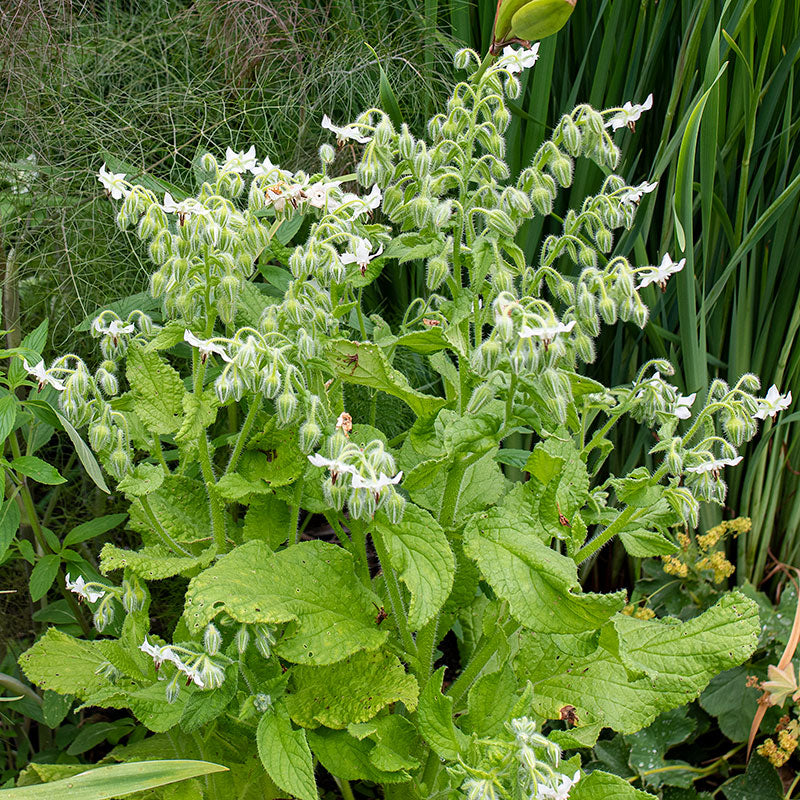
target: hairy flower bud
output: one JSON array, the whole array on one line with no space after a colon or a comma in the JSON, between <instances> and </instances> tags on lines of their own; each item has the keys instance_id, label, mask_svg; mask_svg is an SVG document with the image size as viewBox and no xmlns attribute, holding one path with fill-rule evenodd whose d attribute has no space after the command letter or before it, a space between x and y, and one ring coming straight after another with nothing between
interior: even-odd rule
<instances>
[{"instance_id":1,"label":"hairy flower bud","mask_svg":"<svg viewBox=\"0 0 800 800\"><path fill-rule=\"evenodd\" d=\"M553 196L546 188L538 187L531 190L530 194L531 202L535 210L539 212L542 216L546 216L552 213Z\"/></svg>"},{"instance_id":2,"label":"hairy flower bud","mask_svg":"<svg viewBox=\"0 0 800 800\"><path fill-rule=\"evenodd\" d=\"M93 617L93 623L98 632L102 633L105 628L114 620L114 612L113 605L109 602L103 601L94 612Z\"/></svg>"},{"instance_id":3,"label":"hairy flower bud","mask_svg":"<svg viewBox=\"0 0 800 800\"><path fill-rule=\"evenodd\" d=\"M204 630L203 642L205 651L208 655L213 656L217 654L222 644L222 637L220 632L216 626L212 623L209 623Z\"/></svg>"},{"instance_id":4,"label":"hairy flower bud","mask_svg":"<svg viewBox=\"0 0 800 800\"><path fill-rule=\"evenodd\" d=\"M121 602L126 613L132 613L140 610L144 607L147 595L144 588L135 578L133 581L125 579L122 584Z\"/></svg>"},{"instance_id":5,"label":"hairy flower bud","mask_svg":"<svg viewBox=\"0 0 800 800\"><path fill-rule=\"evenodd\" d=\"M392 524L399 524L402 519L405 510L406 502L405 498L392 488L381 498L380 506Z\"/></svg>"},{"instance_id":6,"label":"hairy flower bud","mask_svg":"<svg viewBox=\"0 0 800 800\"><path fill-rule=\"evenodd\" d=\"M448 265L445 259L441 256L433 256L426 261L426 286L431 291L436 291L448 277L450 273Z\"/></svg>"},{"instance_id":7,"label":"hairy flower bud","mask_svg":"<svg viewBox=\"0 0 800 800\"><path fill-rule=\"evenodd\" d=\"M512 238L516 235L517 227L506 213L498 209L489 209L484 214L488 228L502 236Z\"/></svg>"},{"instance_id":8,"label":"hairy flower bud","mask_svg":"<svg viewBox=\"0 0 800 800\"><path fill-rule=\"evenodd\" d=\"M288 383L281 394L280 394L275 402L279 426L284 427L290 423L294 417L297 409L298 403L296 395L291 389Z\"/></svg>"},{"instance_id":9,"label":"hairy flower bud","mask_svg":"<svg viewBox=\"0 0 800 800\"><path fill-rule=\"evenodd\" d=\"M248 626L245 624L241 624L237 630L234 637L234 641L238 652L241 656L245 653L248 647L250 639L250 632Z\"/></svg>"},{"instance_id":10,"label":"hairy flower bud","mask_svg":"<svg viewBox=\"0 0 800 800\"><path fill-rule=\"evenodd\" d=\"M321 427L313 420L308 420L300 426L298 433L298 444L302 453L310 453L316 448L322 435Z\"/></svg>"},{"instance_id":11,"label":"hairy flower bud","mask_svg":"<svg viewBox=\"0 0 800 800\"><path fill-rule=\"evenodd\" d=\"M401 132L398 138L397 144L400 157L406 160L412 159L414 155L414 140L409 131L408 126L404 123L401 128Z\"/></svg>"},{"instance_id":12,"label":"hairy flower bud","mask_svg":"<svg viewBox=\"0 0 800 800\"><path fill-rule=\"evenodd\" d=\"M571 185L573 174L573 162L569 157L559 152L557 156L554 154L550 161L549 167L553 175L561 187L567 187Z\"/></svg>"},{"instance_id":13,"label":"hairy flower bud","mask_svg":"<svg viewBox=\"0 0 800 800\"><path fill-rule=\"evenodd\" d=\"M598 304L598 309L602 318L606 324L610 325L616 323L617 311L617 307L613 300L605 294L600 300Z\"/></svg>"}]
</instances>

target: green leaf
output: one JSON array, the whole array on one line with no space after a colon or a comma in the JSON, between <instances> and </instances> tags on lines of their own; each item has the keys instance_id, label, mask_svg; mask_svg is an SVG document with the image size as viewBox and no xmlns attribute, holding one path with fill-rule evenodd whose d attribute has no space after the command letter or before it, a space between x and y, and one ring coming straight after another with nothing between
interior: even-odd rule
<instances>
[{"instance_id":1,"label":"green leaf","mask_svg":"<svg viewBox=\"0 0 800 800\"><path fill-rule=\"evenodd\" d=\"M266 771L275 783L286 792L303 800L317 800L318 795L314 775L313 762L305 732L292 727L287 711L281 705L276 708L268 711L260 719L256 734L256 739L259 756Z\"/></svg>"},{"instance_id":2,"label":"green leaf","mask_svg":"<svg viewBox=\"0 0 800 800\"><path fill-rule=\"evenodd\" d=\"M285 501L271 493L253 498L244 517L244 524L242 530L242 538L244 542L257 539L265 541L272 550L276 550L281 544L287 540L294 522L289 507Z\"/></svg>"},{"instance_id":3,"label":"green leaf","mask_svg":"<svg viewBox=\"0 0 800 800\"><path fill-rule=\"evenodd\" d=\"M156 352L160 350L167 350L184 341L184 337L187 326L185 322L181 320L171 320L159 329L153 338L149 340L144 349L149 352Z\"/></svg>"},{"instance_id":4,"label":"green leaf","mask_svg":"<svg viewBox=\"0 0 800 800\"><path fill-rule=\"evenodd\" d=\"M165 477L164 481L160 488L147 497L152 511L163 527L177 542L194 542L207 540L209 536L209 511L208 496L205 484L198 480L180 475L170 475ZM130 507L130 520L129 527L141 533L147 545L161 542L152 531L152 526L139 501L134 499Z\"/></svg>"},{"instance_id":5,"label":"green leaf","mask_svg":"<svg viewBox=\"0 0 800 800\"><path fill-rule=\"evenodd\" d=\"M181 729L187 733L194 731L221 715L231 700L235 697L238 685L239 667L235 664L226 669L226 678L220 687L210 691L196 691L191 694L184 707L180 722Z\"/></svg>"},{"instance_id":6,"label":"green leaf","mask_svg":"<svg viewBox=\"0 0 800 800\"><path fill-rule=\"evenodd\" d=\"M414 677L407 673L397 657L381 651L367 652L361 651L335 664L319 667L297 666L292 669L292 692L286 697L286 706L293 720L304 727L313 728L320 724L332 729L344 729L348 724L369 721L383 708L399 700L412 712L417 706L418 686Z\"/></svg>"},{"instance_id":7,"label":"green leaf","mask_svg":"<svg viewBox=\"0 0 800 800\"><path fill-rule=\"evenodd\" d=\"M14 499L8 499L0 504L0 561L1 563L19 528L21 517L19 507Z\"/></svg>"},{"instance_id":8,"label":"green leaf","mask_svg":"<svg viewBox=\"0 0 800 800\"><path fill-rule=\"evenodd\" d=\"M639 558L674 553L679 549L674 543L659 533L642 528L637 528L635 526L631 529L623 530L618 534L619 538L629 555Z\"/></svg>"},{"instance_id":9,"label":"green leaf","mask_svg":"<svg viewBox=\"0 0 800 800\"><path fill-rule=\"evenodd\" d=\"M344 339L334 339L326 345L326 354L338 375L343 381L373 388L383 391L402 400L419 416L433 413L446 403L445 399L425 394L412 388L405 375L392 367L382 350L377 345L367 342L356 342Z\"/></svg>"},{"instance_id":10,"label":"green leaf","mask_svg":"<svg viewBox=\"0 0 800 800\"><path fill-rule=\"evenodd\" d=\"M707 713L715 717L722 733L735 743L747 741L750 729L758 707L759 691L745 689L747 676L756 672L750 665L744 665L726 671L714 677L700 696L700 705Z\"/></svg>"},{"instance_id":11,"label":"green leaf","mask_svg":"<svg viewBox=\"0 0 800 800\"><path fill-rule=\"evenodd\" d=\"M127 514L121 513L98 517L78 525L68 533L63 542L63 547L67 547L82 542L100 535L109 531L121 524L127 518Z\"/></svg>"},{"instance_id":12,"label":"green leaf","mask_svg":"<svg viewBox=\"0 0 800 800\"><path fill-rule=\"evenodd\" d=\"M199 395L188 393L183 396L183 412L184 416L179 429L175 436L175 441L181 444L196 442L215 421L219 405L219 401L214 392L209 390Z\"/></svg>"},{"instance_id":13,"label":"green leaf","mask_svg":"<svg viewBox=\"0 0 800 800\"><path fill-rule=\"evenodd\" d=\"M134 762L101 767L64 779L43 784L12 789L4 791L3 796L9 800L50 800L63 794L71 800L107 800L186 780L194 777L228 770L223 766L202 761L178 760Z\"/></svg>"},{"instance_id":14,"label":"green leaf","mask_svg":"<svg viewBox=\"0 0 800 800\"><path fill-rule=\"evenodd\" d=\"M636 789L627 781L615 775L597 770L581 778L569 793L570 800L655 800L653 795Z\"/></svg>"},{"instance_id":15,"label":"green leaf","mask_svg":"<svg viewBox=\"0 0 800 800\"><path fill-rule=\"evenodd\" d=\"M276 417L270 417L263 426L263 430L249 442L247 448L242 454L237 471L247 480L257 484L261 484L266 488L284 486L294 481L303 474L308 465L307 457L301 450L298 443L298 433L296 427L278 428Z\"/></svg>"},{"instance_id":16,"label":"green leaf","mask_svg":"<svg viewBox=\"0 0 800 800\"><path fill-rule=\"evenodd\" d=\"M111 735L128 733L137 724L131 720L122 720L118 722L102 722L85 724L79 730L77 735L72 741L66 751L68 755L79 755L89 750L105 740Z\"/></svg>"},{"instance_id":17,"label":"green leaf","mask_svg":"<svg viewBox=\"0 0 800 800\"><path fill-rule=\"evenodd\" d=\"M4 443L8 435L14 428L18 403L16 396L11 393L0 398L0 443Z\"/></svg>"},{"instance_id":18,"label":"green leaf","mask_svg":"<svg viewBox=\"0 0 800 800\"><path fill-rule=\"evenodd\" d=\"M40 483L48 485L56 485L66 482L66 479L62 477L56 468L36 456L32 456L26 455L15 459L11 462L11 466L15 471Z\"/></svg>"},{"instance_id":19,"label":"green leaf","mask_svg":"<svg viewBox=\"0 0 800 800\"><path fill-rule=\"evenodd\" d=\"M453 709L453 699L442 694L441 690L445 667L440 667L429 679L420 696L418 712L418 721L419 731L434 752L443 759L454 760L458 758L461 748L460 733L454 726L452 717Z\"/></svg>"},{"instance_id":20,"label":"green leaf","mask_svg":"<svg viewBox=\"0 0 800 800\"><path fill-rule=\"evenodd\" d=\"M166 702L164 683L156 682L150 685L128 693L121 705L127 705L138 719L150 730L157 733L165 732L179 723L189 696L189 691L182 686L176 700L171 703Z\"/></svg>"},{"instance_id":21,"label":"green leaf","mask_svg":"<svg viewBox=\"0 0 800 800\"><path fill-rule=\"evenodd\" d=\"M656 787L666 783L687 788L693 785L692 778L696 776L690 771L683 771L674 768L684 765L690 767L685 761L665 760L664 756L670 748L685 741L696 729L696 721L688 716L688 707L684 706L661 714L646 728L627 737L627 741L631 744L629 763L642 777L644 782ZM665 767L672 768L665 771Z\"/></svg>"},{"instance_id":22,"label":"green leaf","mask_svg":"<svg viewBox=\"0 0 800 800\"><path fill-rule=\"evenodd\" d=\"M432 233L404 232L395 237L387 247L384 253L384 258L396 258L400 264L412 260L425 258L442 253L446 244L444 236L438 233Z\"/></svg>"},{"instance_id":23,"label":"green leaf","mask_svg":"<svg viewBox=\"0 0 800 800\"><path fill-rule=\"evenodd\" d=\"M142 463L137 465L133 471L123 477L118 484L117 488L128 495L135 497L148 496L160 488L164 481L165 476L164 469L154 464Z\"/></svg>"},{"instance_id":24,"label":"green leaf","mask_svg":"<svg viewBox=\"0 0 800 800\"><path fill-rule=\"evenodd\" d=\"M32 602L36 602L46 595L53 583L55 579L61 560L60 556L56 554L47 554L38 558L37 562L32 571L30 577L30 593Z\"/></svg>"},{"instance_id":25,"label":"green leaf","mask_svg":"<svg viewBox=\"0 0 800 800\"><path fill-rule=\"evenodd\" d=\"M397 524L392 524L380 517L374 521L374 530L381 536L388 551L392 567L411 592L411 602L407 619L412 630L419 630L442 608L452 589L455 570L454 557L446 536L434 518L427 512L413 504L407 504L402 520Z\"/></svg>"},{"instance_id":26,"label":"green leaf","mask_svg":"<svg viewBox=\"0 0 800 800\"><path fill-rule=\"evenodd\" d=\"M751 757L744 775L739 775L732 779L721 787L726 800L783 800L784 796L782 782L776 769L764 758L754 753Z\"/></svg>"},{"instance_id":27,"label":"green leaf","mask_svg":"<svg viewBox=\"0 0 800 800\"><path fill-rule=\"evenodd\" d=\"M383 644L388 634L376 626L374 605L379 600L356 579L351 555L340 547L320 541L304 542L274 554L264 542L256 540L246 543L232 551L191 581L186 594L185 618L190 630L197 632L223 610L239 622L296 623L288 628L275 649L282 658L295 663L323 665L335 663L360 650L375 650Z\"/></svg>"},{"instance_id":28,"label":"green leaf","mask_svg":"<svg viewBox=\"0 0 800 800\"><path fill-rule=\"evenodd\" d=\"M104 574L121 569L127 569L136 575L146 580L159 580L189 572L198 568L208 566L215 554L213 546L208 548L196 556L185 556L175 555L172 551L161 545L147 546L138 551L132 551L119 548L110 543L105 543L100 554L100 569Z\"/></svg>"},{"instance_id":29,"label":"green leaf","mask_svg":"<svg viewBox=\"0 0 800 800\"><path fill-rule=\"evenodd\" d=\"M158 353L150 352L135 344L130 345L127 355L127 374L134 400L134 409L138 417L149 431L156 434L166 434L175 433L180 427L183 415L183 398L186 393L179 373L160 359Z\"/></svg>"},{"instance_id":30,"label":"green leaf","mask_svg":"<svg viewBox=\"0 0 800 800\"><path fill-rule=\"evenodd\" d=\"M57 410L51 406L52 410L60 424L69 437L72 442L79 459L86 472L98 488L108 494L111 493L104 478L99 464L92 451L72 424Z\"/></svg>"},{"instance_id":31,"label":"green leaf","mask_svg":"<svg viewBox=\"0 0 800 800\"><path fill-rule=\"evenodd\" d=\"M97 674L97 670L106 660L98 642L89 643L70 636L54 628L49 628L41 638L19 658L20 666L29 680L42 688L65 694L72 694L83 700L113 685L107 679Z\"/></svg>"},{"instance_id":32,"label":"green leaf","mask_svg":"<svg viewBox=\"0 0 800 800\"><path fill-rule=\"evenodd\" d=\"M43 694L42 712L44 721L47 726L53 729L57 728L65 718L72 706L74 699L70 694L64 695L52 691L46 690Z\"/></svg>"},{"instance_id":33,"label":"green leaf","mask_svg":"<svg viewBox=\"0 0 800 800\"><path fill-rule=\"evenodd\" d=\"M528 520L516 518L500 507L478 515L466 527L464 537L464 552L478 563L484 576L499 597L507 601L514 617L527 628L544 633L578 633L597 629L623 607L626 595L624 591L606 595L582 593L575 564L571 559L556 552L542 542L536 529Z\"/></svg>"},{"instance_id":34,"label":"green leaf","mask_svg":"<svg viewBox=\"0 0 800 800\"><path fill-rule=\"evenodd\" d=\"M410 779L409 773L401 770L384 771L373 762L371 757L378 747L370 741L356 739L346 731L332 730L320 728L306 732L313 751L325 769L335 776L347 780L369 780L380 784L403 783Z\"/></svg>"},{"instance_id":35,"label":"green leaf","mask_svg":"<svg viewBox=\"0 0 800 800\"><path fill-rule=\"evenodd\" d=\"M523 657L524 647L514 662L518 678L531 680L534 685L534 711L549 719L557 719L563 705L573 705L584 724L599 721L619 732L632 733L651 723L660 712L681 706L697 697L713 676L743 662L755 648L759 626L756 604L735 592L721 598L716 605L689 621L681 623L674 620L644 621L618 614L604 631L598 648L587 654L585 644L547 664L529 662ZM562 637L562 647L568 651L568 638Z\"/></svg>"},{"instance_id":36,"label":"green leaf","mask_svg":"<svg viewBox=\"0 0 800 800\"><path fill-rule=\"evenodd\" d=\"M501 670L482 675L470 689L468 697L468 713L460 718L459 726L466 733L475 733L482 737L490 737L502 732L505 724L511 716L519 696L517 681L509 665L505 664Z\"/></svg>"}]
</instances>

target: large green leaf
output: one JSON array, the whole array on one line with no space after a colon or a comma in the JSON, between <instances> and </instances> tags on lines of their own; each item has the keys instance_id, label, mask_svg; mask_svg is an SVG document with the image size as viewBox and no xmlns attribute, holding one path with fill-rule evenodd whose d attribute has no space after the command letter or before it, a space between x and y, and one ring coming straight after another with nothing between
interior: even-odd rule
<instances>
[{"instance_id":1,"label":"large green leaf","mask_svg":"<svg viewBox=\"0 0 800 800\"><path fill-rule=\"evenodd\" d=\"M313 728L320 724L336 729L343 729L351 723L360 723L371 719L383 708L391 703L401 701L412 712L417 706L418 686L414 677L407 673L397 657L381 651L369 652L360 651L335 664L319 667L297 666L292 669L292 692L286 697L286 705L293 720L304 727Z\"/></svg>"},{"instance_id":2,"label":"large green leaf","mask_svg":"<svg viewBox=\"0 0 800 800\"><path fill-rule=\"evenodd\" d=\"M429 679L420 696L418 715L418 726L420 732L433 751L443 759L455 760L459 755L464 737L453 723L453 698L443 695L441 690L445 667L440 667Z\"/></svg>"},{"instance_id":3,"label":"large green leaf","mask_svg":"<svg viewBox=\"0 0 800 800\"><path fill-rule=\"evenodd\" d=\"M124 796L189 779L197 776L226 771L227 767L202 761L178 760L163 760L126 763L100 767L60 780L37 785L5 790L2 797L12 800L49 800L62 795L70 800L107 800Z\"/></svg>"},{"instance_id":4,"label":"large green leaf","mask_svg":"<svg viewBox=\"0 0 800 800\"><path fill-rule=\"evenodd\" d=\"M208 548L196 556L179 556L164 546L158 545L147 546L138 551L125 550L108 543L103 546L100 555L100 568L104 574L121 569L128 569L134 574L146 580L160 580L208 565L214 556L214 547Z\"/></svg>"},{"instance_id":5,"label":"large green leaf","mask_svg":"<svg viewBox=\"0 0 800 800\"><path fill-rule=\"evenodd\" d=\"M177 432L181 426L183 415L183 399L185 392L183 383L178 372L164 362L157 353L147 351L138 345L131 345L128 350L127 359L127 376L133 395L136 414L148 430L155 434L168 434Z\"/></svg>"},{"instance_id":6,"label":"large green leaf","mask_svg":"<svg viewBox=\"0 0 800 800\"><path fill-rule=\"evenodd\" d=\"M643 621L618 614L602 633L599 646L587 655L586 642L577 641L574 653L553 653L550 663L528 658L524 642L515 660L515 669L519 678L531 680L535 688L533 705L537 713L547 718L558 718L562 706L573 705L583 723L603 721L605 725L624 733L632 733L651 723L659 713L682 705L697 697L713 676L743 662L754 650L759 627L757 606L737 592L723 597L716 605L697 617L682 623L675 620ZM568 637L561 637L562 648L568 651Z\"/></svg>"},{"instance_id":7,"label":"large green leaf","mask_svg":"<svg viewBox=\"0 0 800 800\"><path fill-rule=\"evenodd\" d=\"M312 759L305 732L292 727L288 714L283 706L279 706L266 712L259 721L256 736L259 756L265 769L272 779L281 789L303 800L317 800L317 792Z\"/></svg>"},{"instance_id":8,"label":"large green leaf","mask_svg":"<svg viewBox=\"0 0 800 800\"><path fill-rule=\"evenodd\" d=\"M415 505L408 503L400 523L392 524L381 518L375 520L376 534L381 536L388 551L392 566L411 593L408 621L412 630L418 630L442 608L452 589L455 570L454 557L446 536L434 518L427 512Z\"/></svg>"},{"instance_id":9,"label":"large green leaf","mask_svg":"<svg viewBox=\"0 0 800 800\"><path fill-rule=\"evenodd\" d=\"M263 541L253 540L237 548L192 580L187 591L185 617L190 629L197 631L223 610L239 622L296 623L288 628L276 647L276 652L285 659L297 663L323 665L335 663L360 650L374 650L382 645L388 634L376 625L374 605L379 600L356 579L351 555L340 547L320 541L304 542L274 554Z\"/></svg>"},{"instance_id":10,"label":"large green leaf","mask_svg":"<svg viewBox=\"0 0 800 800\"><path fill-rule=\"evenodd\" d=\"M546 633L577 633L598 629L617 611L621 610L625 601L625 591L606 595L582 593L576 567L572 560L556 552L542 542L537 532L537 526L529 521L509 514L506 509L498 508L478 515L465 529L464 544L466 554L477 562L484 576L497 594L508 602L512 613L518 621L531 630Z\"/></svg>"},{"instance_id":11,"label":"large green leaf","mask_svg":"<svg viewBox=\"0 0 800 800\"><path fill-rule=\"evenodd\" d=\"M356 342L345 339L336 339L329 342L326 348L326 353L341 380L381 390L402 400L419 416L433 413L446 403L446 399L424 394L412 388L405 375L392 367L382 350L377 345L366 342Z\"/></svg>"},{"instance_id":12,"label":"large green leaf","mask_svg":"<svg viewBox=\"0 0 800 800\"><path fill-rule=\"evenodd\" d=\"M578 782L571 790L569 794L570 800L655 800L654 796L635 788L627 781L615 775L597 770L582 778Z\"/></svg>"}]
</instances>

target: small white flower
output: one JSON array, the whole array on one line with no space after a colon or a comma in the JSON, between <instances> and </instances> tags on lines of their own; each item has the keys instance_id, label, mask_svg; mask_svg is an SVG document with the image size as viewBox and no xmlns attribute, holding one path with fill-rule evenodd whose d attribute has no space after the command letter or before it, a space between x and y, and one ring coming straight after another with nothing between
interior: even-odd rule
<instances>
[{"instance_id":1,"label":"small white flower","mask_svg":"<svg viewBox=\"0 0 800 800\"><path fill-rule=\"evenodd\" d=\"M174 652L169 645L159 646L150 644L145 636L143 644L138 648L153 659L155 668L158 669L165 661L171 663L179 667L183 665L180 659Z\"/></svg>"},{"instance_id":2,"label":"small white flower","mask_svg":"<svg viewBox=\"0 0 800 800\"><path fill-rule=\"evenodd\" d=\"M754 415L754 418L765 420L767 416L773 417L781 411L785 410L791 405L792 399L792 395L790 390L786 395L781 395L775 384L773 384L768 391L765 398L759 400L758 409Z\"/></svg>"},{"instance_id":3,"label":"small white flower","mask_svg":"<svg viewBox=\"0 0 800 800\"><path fill-rule=\"evenodd\" d=\"M570 332L577 322L572 320L566 324L560 323L547 326L534 326L522 325L519 332L519 338L523 339L528 338L541 338L546 345L553 341L558 334Z\"/></svg>"},{"instance_id":4,"label":"small white flower","mask_svg":"<svg viewBox=\"0 0 800 800\"><path fill-rule=\"evenodd\" d=\"M696 466L686 468L687 472L699 474L710 472L716 477L721 469L726 466L735 466L742 461L742 455L735 458L728 459L722 458L708 461Z\"/></svg>"},{"instance_id":5,"label":"small white flower","mask_svg":"<svg viewBox=\"0 0 800 800\"><path fill-rule=\"evenodd\" d=\"M403 473L400 470L394 477L390 477L381 472L378 478L365 478L356 472L353 473L352 482L353 489L368 489L377 493L385 487L398 484L402 478Z\"/></svg>"},{"instance_id":6,"label":"small white flower","mask_svg":"<svg viewBox=\"0 0 800 800\"><path fill-rule=\"evenodd\" d=\"M267 157L260 163L255 164L248 169L255 177L262 176L269 179L286 181L291 180L294 176L292 172L281 168L277 165L272 164L271 160Z\"/></svg>"},{"instance_id":7,"label":"small white flower","mask_svg":"<svg viewBox=\"0 0 800 800\"><path fill-rule=\"evenodd\" d=\"M98 173L98 179L113 199L118 200L127 196L130 192L129 184L125 181L126 173L113 173L108 170L104 162Z\"/></svg>"},{"instance_id":8,"label":"small white flower","mask_svg":"<svg viewBox=\"0 0 800 800\"><path fill-rule=\"evenodd\" d=\"M512 74L520 73L525 69L532 67L538 59L539 42L537 42L529 48L516 49L509 45L503 49L502 57L497 64L495 68L503 69Z\"/></svg>"},{"instance_id":9,"label":"small white flower","mask_svg":"<svg viewBox=\"0 0 800 800\"><path fill-rule=\"evenodd\" d=\"M369 142L372 138L369 136L364 136L358 128L352 125L342 126L344 127L335 126L327 115L324 115L321 124L323 128L331 131L336 134L338 143L342 145L348 140L352 140L362 144Z\"/></svg>"},{"instance_id":10,"label":"small white flower","mask_svg":"<svg viewBox=\"0 0 800 800\"><path fill-rule=\"evenodd\" d=\"M643 104L634 104L629 101L627 101L620 110L605 123L605 127L610 127L614 130L627 126L631 131L635 130L635 124L643 112L651 109L653 104L653 94L651 93L647 98Z\"/></svg>"},{"instance_id":11,"label":"small white flower","mask_svg":"<svg viewBox=\"0 0 800 800\"><path fill-rule=\"evenodd\" d=\"M101 590L95 590L87 589L85 580L82 576L78 576L75 581L72 581L68 572L65 577L65 584L67 589L77 595L81 600L87 600L93 603L104 596L105 592Z\"/></svg>"},{"instance_id":12,"label":"small white flower","mask_svg":"<svg viewBox=\"0 0 800 800\"><path fill-rule=\"evenodd\" d=\"M174 213L178 215L180 224L183 225L186 219L193 215L208 217L211 212L195 198L191 197L176 202L168 191L164 197L163 210L167 213Z\"/></svg>"},{"instance_id":13,"label":"small white flower","mask_svg":"<svg viewBox=\"0 0 800 800\"><path fill-rule=\"evenodd\" d=\"M342 206L352 209L353 215L353 221L363 214L367 214L379 207L382 199L382 194L380 188L375 184L368 195L361 197L351 193L345 194L341 202L334 204L329 203L329 207L333 210Z\"/></svg>"},{"instance_id":14,"label":"small white flower","mask_svg":"<svg viewBox=\"0 0 800 800\"><path fill-rule=\"evenodd\" d=\"M364 238L357 238L354 253L348 252L341 255L340 259L343 264L349 264L353 263L357 264L360 268L363 277L369 265L370 261L378 257L383 251L382 244L376 252L371 253L371 244L369 240Z\"/></svg>"},{"instance_id":15,"label":"small white flower","mask_svg":"<svg viewBox=\"0 0 800 800\"><path fill-rule=\"evenodd\" d=\"M685 397L680 395L679 394L674 407L670 413L678 418L683 420L691 418L691 408L696 398L696 393L692 393L691 395Z\"/></svg>"},{"instance_id":16,"label":"small white flower","mask_svg":"<svg viewBox=\"0 0 800 800\"><path fill-rule=\"evenodd\" d=\"M225 361L229 363L232 361L225 348L220 345L214 343L212 339L206 340L201 339L187 329L184 334L184 339L190 346L198 348L203 364L211 353L219 356Z\"/></svg>"},{"instance_id":17,"label":"small white flower","mask_svg":"<svg viewBox=\"0 0 800 800\"><path fill-rule=\"evenodd\" d=\"M222 167L222 171L240 173L248 171L252 172L256 165L256 155L255 146L251 146L247 151L236 152L230 147L226 148L226 159Z\"/></svg>"},{"instance_id":18,"label":"small white flower","mask_svg":"<svg viewBox=\"0 0 800 800\"><path fill-rule=\"evenodd\" d=\"M62 392L65 388L64 383L49 374L45 368L43 360L34 366L30 366L27 361L23 358L23 366L27 372L37 378L39 386L38 390L41 391L47 383L52 386L57 390Z\"/></svg>"},{"instance_id":19,"label":"small white flower","mask_svg":"<svg viewBox=\"0 0 800 800\"><path fill-rule=\"evenodd\" d=\"M552 800L568 800L571 789L577 784L580 779L580 772L576 771L574 775L571 779L565 775L560 775L560 781L558 786L554 788L544 785L538 786L538 797L545 798Z\"/></svg>"},{"instance_id":20,"label":"small white flower","mask_svg":"<svg viewBox=\"0 0 800 800\"><path fill-rule=\"evenodd\" d=\"M329 201L329 195L330 191L338 187L338 181L328 182L319 181L312 184L305 189L305 199L312 207L319 208L324 208ZM338 202L334 205L338 206Z\"/></svg>"},{"instance_id":21,"label":"small white flower","mask_svg":"<svg viewBox=\"0 0 800 800\"><path fill-rule=\"evenodd\" d=\"M636 289L640 289L654 283L658 284L662 291L665 291L667 281L671 275L678 273L684 268L686 261L685 257L678 262L674 262L667 252L663 258L659 266L646 267L647 273L644 274Z\"/></svg>"},{"instance_id":22,"label":"small white flower","mask_svg":"<svg viewBox=\"0 0 800 800\"><path fill-rule=\"evenodd\" d=\"M312 465L319 467L327 467L330 471L334 481L339 474L347 474L356 475L355 467L337 459L330 459L323 457L319 452L308 456L308 459Z\"/></svg>"},{"instance_id":23,"label":"small white flower","mask_svg":"<svg viewBox=\"0 0 800 800\"><path fill-rule=\"evenodd\" d=\"M621 203L638 203L644 194L648 194L654 191L658 187L658 182L649 183L645 181L637 186L629 188L618 197Z\"/></svg>"}]
</instances>

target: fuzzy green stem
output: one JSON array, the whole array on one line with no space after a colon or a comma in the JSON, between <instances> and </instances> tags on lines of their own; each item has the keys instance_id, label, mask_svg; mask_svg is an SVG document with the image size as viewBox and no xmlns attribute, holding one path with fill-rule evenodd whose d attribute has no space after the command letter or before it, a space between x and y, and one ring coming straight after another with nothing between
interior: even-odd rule
<instances>
[{"instance_id":1,"label":"fuzzy green stem","mask_svg":"<svg viewBox=\"0 0 800 800\"><path fill-rule=\"evenodd\" d=\"M479 83L484 74L496 57L489 51L484 57L482 62L478 70L471 78L471 82L475 84Z\"/></svg>"},{"instance_id":2,"label":"fuzzy green stem","mask_svg":"<svg viewBox=\"0 0 800 800\"><path fill-rule=\"evenodd\" d=\"M153 434L153 451L166 476L171 473L164 457L162 445L158 434Z\"/></svg>"},{"instance_id":3,"label":"fuzzy green stem","mask_svg":"<svg viewBox=\"0 0 800 800\"><path fill-rule=\"evenodd\" d=\"M439 625L440 615L436 614L417 634L416 642L418 657L420 676L426 681L433 672L434 656L439 639Z\"/></svg>"},{"instance_id":4,"label":"fuzzy green stem","mask_svg":"<svg viewBox=\"0 0 800 800\"><path fill-rule=\"evenodd\" d=\"M256 418L261 406L261 398L259 394L251 403L250 408L243 423L237 439L236 444L230 458L225 474L233 472L236 468L243 449L249 437Z\"/></svg>"},{"instance_id":5,"label":"fuzzy green stem","mask_svg":"<svg viewBox=\"0 0 800 800\"><path fill-rule=\"evenodd\" d=\"M579 564L591 557L593 555L623 529L631 520L638 509L632 506L626 506L619 514L611 524L604 530L583 546L576 554L574 560Z\"/></svg>"},{"instance_id":6,"label":"fuzzy green stem","mask_svg":"<svg viewBox=\"0 0 800 800\"><path fill-rule=\"evenodd\" d=\"M373 531L372 540L383 572L392 610L392 617L397 629L409 660L413 662L417 661L417 647L412 637L407 621L397 576L391 565L390 559L381 534Z\"/></svg>"},{"instance_id":7,"label":"fuzzy green stem","mask_svg":"<svg viewBox=\"0 0 800 800\"><path fill-rule=\"evenodd\" d=\"M505 626L499 624L491 635L482 637L478 646L466 667L459 676L451 685L445 693L454 699L454 708L458 708L461 701L486 665L508 636Z\"/></svg>"},{"instance_id":8,"label":"fuzzy green stem","mask_svg":"<svg viewBox=\"0 0 800 800\"><path fill-rule=\"evenodd\" d=\"M348 780L340 778L335 778L341 792L343 800L355 800L355 798L352 789Z\"/></svg>"}]
</instances>

